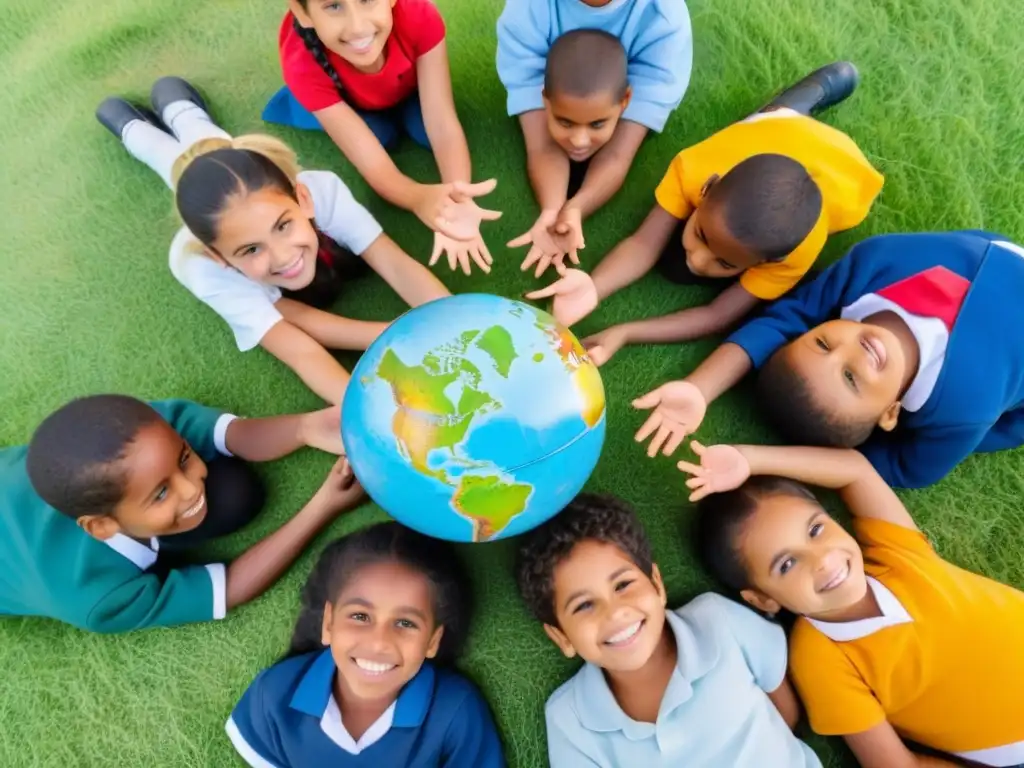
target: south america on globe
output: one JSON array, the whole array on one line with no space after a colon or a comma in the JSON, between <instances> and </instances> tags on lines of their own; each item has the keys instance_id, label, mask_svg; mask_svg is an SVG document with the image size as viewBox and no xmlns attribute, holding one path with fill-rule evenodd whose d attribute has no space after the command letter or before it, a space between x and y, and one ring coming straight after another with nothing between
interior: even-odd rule
<instances>
[{"instance_id":1,"label":"south america on globe","mask_svg":"<svg viewBox=\"0 0 1024 768\"><path fill-rule=\"evenodd\" d=\"M524 533L559 512L583 487L598 461L605 434L605 396L599 372L576 337L547 313L520 302L486 294L466 294L440 299L413 309L396 319L374 342L356 365L342 407L342 437L354 472L371 498L395 519L426 534L454 541L487 541Z\"/></svg>"}]
</instances>

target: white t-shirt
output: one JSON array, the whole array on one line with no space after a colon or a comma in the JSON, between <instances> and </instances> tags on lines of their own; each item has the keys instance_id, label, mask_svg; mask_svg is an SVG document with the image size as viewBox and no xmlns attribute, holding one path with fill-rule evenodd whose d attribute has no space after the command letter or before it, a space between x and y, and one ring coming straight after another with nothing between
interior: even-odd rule
<instances>
[{"instance_id":1,"label":"white t-shirt","mask_svg":"<svg viewBox=\"0 0 1024 768\"><path fill-rule=\"evenodd\" d=\"M281 297L281 289L254 281L239 272L187 247L196 238L183 226L172 240L169 257L169 266L174 277L194 295L217 313L232 328L239 351L247 351L257 346L263 337L282 317L274 305ZM313 202L316 225L326 235L359 256L384 232L379 223L352 195L349 189L335 173L326 171L302 171L297 178L309 188Z\"/></svg>"}]
</instances>

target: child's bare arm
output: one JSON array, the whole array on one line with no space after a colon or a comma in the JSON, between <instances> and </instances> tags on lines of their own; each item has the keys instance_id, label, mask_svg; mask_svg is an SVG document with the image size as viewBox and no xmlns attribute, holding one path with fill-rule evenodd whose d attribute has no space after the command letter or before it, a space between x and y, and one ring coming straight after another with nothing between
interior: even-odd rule
<instances>
[{"instance_id":1,"label":"child's bare arm","mask_svg":"<svg viewBox=\"0 0 1024 768\"><path fill-rule=\"evenodd\" d=\"M908 749L890 723L886 721L864 732L843 737L862 768L956 768L958 764L941 758L918 755Z\"/></svg>"},{"instance_id":2,"label":"child's bare arm","mask_svg":"<svg viewBox=\"0 0 1024 768\"><path fill-rule=\"evenodd\" d=\"M412 307L443 297L450 296L450 292L429 269L406 253L387 235L381 234L361 256L371 267L380 276Z\"/></svg>"},{"instance_id":3,"label":"child's bare arm","mask_svg":"<svg viewBox=\"0 0 1024 768\"><path fill-rule=\"evenodd\" d=\"M355 350L365 350L388 325L383 322L355 320L313 307L291 299L282 298L274 305L281 313L285 321L323 347L330 349Z\"/></svg>"},{"instance_id":4,"label":"child's bare arm","mask_svg":"<svg viewBox=\"0 0 1024 768\"><path fill-rule=\"evenodd\" d=\"M443 181L471 181L471 159L465 135L456 111L452 88L446 42L443 40L416 61L417 75L425 128Z\"/></svg>"},{"instance_id":5,"label":"child's bare arm","mask_svg":"<svg viewBox=\"0 0 1024 768\"><path fill-rule=\"evenodd\" d=\"M618 125L612 138L594 157L587 171L583 184L575 196L566 202L565 207L576 207L584 219L590 216L616 194L621 187L630 169L637 152L648 132L648 127L629 120L622 120Z\"/></svg>"},{"instance_id":6,"label":"child's bare arm","mask_svg":"<svg viewBox=\"0 0 1024 768\"><path fill-rule=\"evenodd\" d=\"M262 418L233 419L226 429L225 444L231 454L251 462L272 461L290 454L303 447L313 447L336 454L343 453L340 431L340 405L308 413L285 415Z\"/></svg>"},{"instance_id":7,"label":"child's bare arm","mask_svg":"<svg viewBox=\"0 0 1024 768\"><path fill-rule=\"evenodd\" d=\"M260 341L260 346L294 371L312 391L329 403L341 404L350 377L347 371L330 354L324 347L309 335L285 319L275 324ZM275 305L280 309L283 298Z\"/></svg>"},{"instance_id":8,"label":"child's bare arm","mask_svg":"<svg viewBox=\"0 0 1024 768\"><path fill-rule=\"evenodd\" d=\"M737 446L749 465L751 475L778 475L821 487L837 490L853 517L877 519L917 531L917 526L899 498L862 454L852 449L778 446Z\"/></svg>"},{"instance_id":9,"label":"child's bare arm","mask_svg":"<svg viewBox=\"0 0 1024 768\"><path fill-rule=\"evenodd\" d=\"M303 508L275 532L246 551L228 566L226 574L226 607L228 611L257 597L269 588L293 562L315 536L341 513L356 506L364 495L345 459L340 458L323 485Z\"/></svg>"},{"instance_id":10,"label":"child's bare arm","mask_svg":"<svg viewBox=\"0 0 1024 768\"><path fill-rule=\"evenodd\" d=\"M737 323L759 305L760 300L745 290L739 283L735 283L720 294L709 304L689 308L659 317L630 322L623 325L628 343L675 343L699 338L724 331Z\"/></svg>"},{"instance_id":11,"label":"child's bare arm","mask_svg":"<svg viewBox=\"0 0 1024 768\"><path fill-rule=\"evenodd\" d=\"M600 300L604 299L641 278L654 267L678 224L678 220L656 204L635 232L615 246L593 271L592 277Z\"/></svg>"},{"instance_id":12,"label":"child's bare arm","mask_svg":"<svg viewBox=\"0 0 1024 768\"><path fill-rule=\"evenodd\" d=\"M792 730L796 728L800 718L801 709L799 700L789 678L785 677L777 689L766 694L779 712L787 726Z\"/></svg>"},{"instance_id":13,"label":"child's bare arm","mask_svg":"<svg viewBox=\"0 0 1024 768\"><path fill-rule=\"evenodd\" d=\"M527 155L527 171L535 197L542 211L556 214L565 204L569 178L569 159L553 140L548 129L545 110L534 110L520 115L519 120L523 132Z\"/></svg>"}]
</instances>

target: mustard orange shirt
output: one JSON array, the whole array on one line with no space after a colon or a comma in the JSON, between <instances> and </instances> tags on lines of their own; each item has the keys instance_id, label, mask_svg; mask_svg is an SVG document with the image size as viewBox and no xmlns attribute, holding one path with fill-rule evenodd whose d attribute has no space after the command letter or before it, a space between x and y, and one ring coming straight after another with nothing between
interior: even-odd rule
<instances>
[{"instance_id":1,"label":"mustard orange shirt","mask_svg":"<svg viewBox=\"0 0 1024 768\"><path fill-rule=\"evenodd\" d=\"M786 109L757 114L728 127L676 155L655 193L658 204L677 219L685 219L700 204L702 188L712 175L722 176L743 160L758 154L779 154L789 157L803 165L821 189L824 204L818 222L797 249L780 261L760 264L747 270L740 278L743 288L761 300L775 299L794 287L815 262L830 234L854 227L864 220L885 181L849 136L812 118Z\"/></svg>"},{"instance_id":2,"label":"mustard orange shirt","mask_svg":"<svg viewBox=\"0 0 1024 768\"><path fill-rule=\"evenodd\" d=\"M824 735L858 734L888 720L903 737L984 765L1007 766L1024 763L1024 593L957 567L939 558L922 533L877 520L857 519L853 530L863 549L870 584L884 616L847 623L827 623L800 617L790 638L790 671L815 731Z\"/></svg>"}]
</instances>

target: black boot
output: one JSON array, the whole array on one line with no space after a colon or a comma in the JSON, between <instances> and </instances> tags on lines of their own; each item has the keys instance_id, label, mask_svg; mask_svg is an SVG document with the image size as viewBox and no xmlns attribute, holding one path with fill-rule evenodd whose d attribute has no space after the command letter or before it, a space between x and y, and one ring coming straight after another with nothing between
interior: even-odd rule
<instances>
[{"instance_id":1,"label":"black boot","mask_svg":"<svg viewBox=\"0 0 1024 768\"><path fill-rule=\"evenodd\" d=\"M119 97L109 97L100 104L95 113L97 120L120 140L122 140L124 128L132 121L139 120L149 123L157 127L161 127L159 120L147 109L138 107L124 99Z\"/></svg>"},{"instance_id":2,"label":"black boot","mask_svg":"<svg viewBox=\"0 0 1024 768\"><path fill-rule=\"evenodd\" d=\"M834 105L844 100L853 93L859 81L859 74L852 62L842 61L830 64L819 69L808 75L779 94L760 111L768 111L775 108L788 108L805 115L810 115Z\"/></svg>"},{"instance_id":3,"label":"black boot","mask_svg":"<svg viewBox=\"0 0 1024 768\"><path fill-rule=\"evenodd\" d=\"M164 110L172 103L179 101L188 101L208 112L206 104L196 88L182 78L174 76L168 76L159 79L153 86L151 92L151 104L154 112L163 119Z\"/></svg>"}]
</instances>

